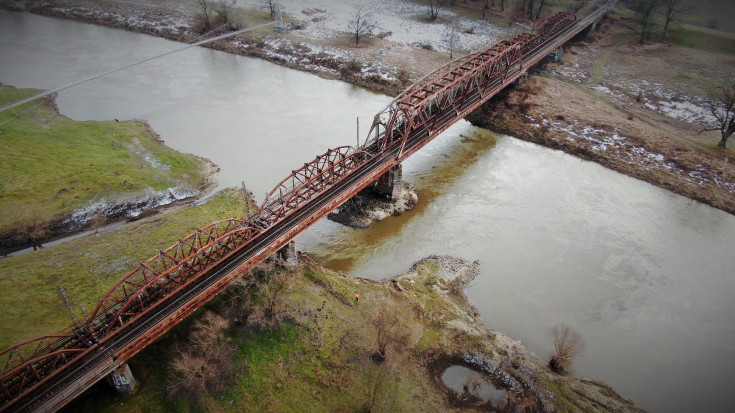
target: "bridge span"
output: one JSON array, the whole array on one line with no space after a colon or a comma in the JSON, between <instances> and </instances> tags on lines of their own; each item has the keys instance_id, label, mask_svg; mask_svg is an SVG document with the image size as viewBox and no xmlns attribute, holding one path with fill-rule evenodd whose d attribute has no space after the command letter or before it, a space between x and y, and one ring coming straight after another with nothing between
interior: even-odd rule
<instances>
[{"instance_id":1,"label":"bridge span","mask_svg":"<svg viewBox=\"0 0 735 413\"><path fill-rule=\"evenodd\" d=\"M365 143L356 147L345 146L331 149L294 171L270 192L256 214L249 219L230 219L212 223L157 254L125 275L101 300L86 322L61 334L39 337L10 347L0 352L0 361L4 364L0 380L0 412L55 411L101 379L117 369L135 354L222 291L233 281L276 252L317 221L395 167L457 121L475 109L581 31L598 21L615 4L616 0L603 0L593 12L581 19L570 13L559 13L548 18L536 30L496 44L483 51L461 57L427 75L404 91L376 116Z\"/></svg>"}]
</instances>

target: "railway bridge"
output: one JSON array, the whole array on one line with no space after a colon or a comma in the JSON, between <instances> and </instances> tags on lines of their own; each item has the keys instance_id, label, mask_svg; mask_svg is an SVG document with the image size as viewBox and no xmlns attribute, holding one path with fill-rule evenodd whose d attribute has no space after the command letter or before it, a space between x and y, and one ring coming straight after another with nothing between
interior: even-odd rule
<instances>
[{"instance_id":1,"label":"railway bridge","mask_svg":"<svg viewBox=\"0 0 735 413\"><path fill-rule=\"evenodd\" d=\"M299 234L370 184L399 167L401 162L522 75L577 34L598 21L615 4L616 0L602 0L593 12L583 18L567 13L558 13L545 20L535 31L502 41L482 51L461 57L432 72L405 90L375 117L369 135L362 144L331 149L295 170L270 192L256 214L248 219L231 219L215 222L180 240L129 272L104 296L85 322L61 334L42 336L10 347L0 352L0 412L56 411L106 375L127 368L126 361L226 288L230 283L285 246Z\"/></svg>"}]
</instances>

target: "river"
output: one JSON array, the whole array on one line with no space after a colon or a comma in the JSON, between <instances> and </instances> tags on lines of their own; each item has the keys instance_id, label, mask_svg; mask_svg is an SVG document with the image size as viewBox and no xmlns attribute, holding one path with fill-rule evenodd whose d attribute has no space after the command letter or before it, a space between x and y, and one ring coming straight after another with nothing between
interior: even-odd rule
<instances>
[{"instance_id":1,"label":"river","mask_svg":"<svg viewBox=\"0 0 735 413\"><path fill-rule=\"evenodd\" d=\"M481 262L481 273L466 291L488 326L512 336L544 358L550 350L549 328L564 322L583 335L587 349L574 365L574 375L603 380L643 407L653 412L720 411L729 407L730 373L735 367L735 257L735 217L731 215L560 152L475 128L462 120L404 163L404 176L419 192L420 202L415 210L387 219L366 230L354 230L323 220L297 239L297 245L331 266L363 277L382 278L407 271L415 260L431 254L448 254ZM193 49L59 93L60 112L75 119L141 118L149 121L170 147L210 158L222 168L220 187L238 185L243 181L260 198L292 170L330 147L355 142L355 116L362 118L363 137L370 119L391 99L336 81L330 81L256 60L202 49ZM176 44L152 37L32 15L0 12L0 81L19 87L54 88L89 75L175 48Z\"/></svg>"}]
</instances>

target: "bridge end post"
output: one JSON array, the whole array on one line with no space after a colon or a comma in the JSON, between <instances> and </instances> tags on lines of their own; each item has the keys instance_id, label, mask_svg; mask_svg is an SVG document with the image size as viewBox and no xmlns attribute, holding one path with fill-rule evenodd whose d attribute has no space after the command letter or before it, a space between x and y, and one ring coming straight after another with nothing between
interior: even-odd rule
<instances>
[{"instance_id":1,"label":"bridge end post","mask_svg":"<svg viewBox=\"0 0 735 413\"><path fill-rule=\"evenodd\" d=\"M280 249L277 253L276 257L278 262L284 266L293 268L298 266L298 256L295 245L295 241L291 241Z\"/></svg>"},{"instance_id":2,"label":"bridge end post","mask_svg":"<svg viewBox=\"0 0 735 413\"><path fill-rule=\"evenodd\" d=\"M388 197L392 200L396 200L398 198L402 185L402 165L398 164L380 177L378 179L375 183L375 191L380 194Z\"/></svg>"},{"instance_id":3,"label":"bridge end post","mask_svg":"<svg viewBox=\"0 0 735 413\"><path fill-rule=\"evenodd\" d=\"M116 369L107 376L108 382L120 393L128 393L134 390L136 385L136 381L127 362L123 364Z\"/></svg>"}]
</instances>

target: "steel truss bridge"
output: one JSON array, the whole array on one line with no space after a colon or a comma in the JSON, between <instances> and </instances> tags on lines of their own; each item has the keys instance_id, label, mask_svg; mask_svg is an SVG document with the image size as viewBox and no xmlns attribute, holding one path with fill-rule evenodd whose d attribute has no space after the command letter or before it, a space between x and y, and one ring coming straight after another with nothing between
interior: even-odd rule
<instances>
[{"instance_id":1,"label":"steel truss bridge","mask_svg":"<svg viewBox=\"0 0 735 413\"><path fill-rule=\"evenodd\" d=\"M366 142L358 147L343 146L329 150L290 174L269 193L255 216L249 219L231 219L215 222L182 239L129 272L105 295L85 322L62 334L42 336L10 347L0 352L0 363L4 364L0 380L0 412L55 411L111 372L222 291L233 281L276 252L299 234L425 145L453 124L478 107L574 36L600 19L614 4L616 0L605 0L589 15L581 19L570 13L558 13L545 20L533 34L525 33L509 40L504 40L483 51L461 57L427 75L404 91L376 116Z\"/></svg>"}]
</instances>

